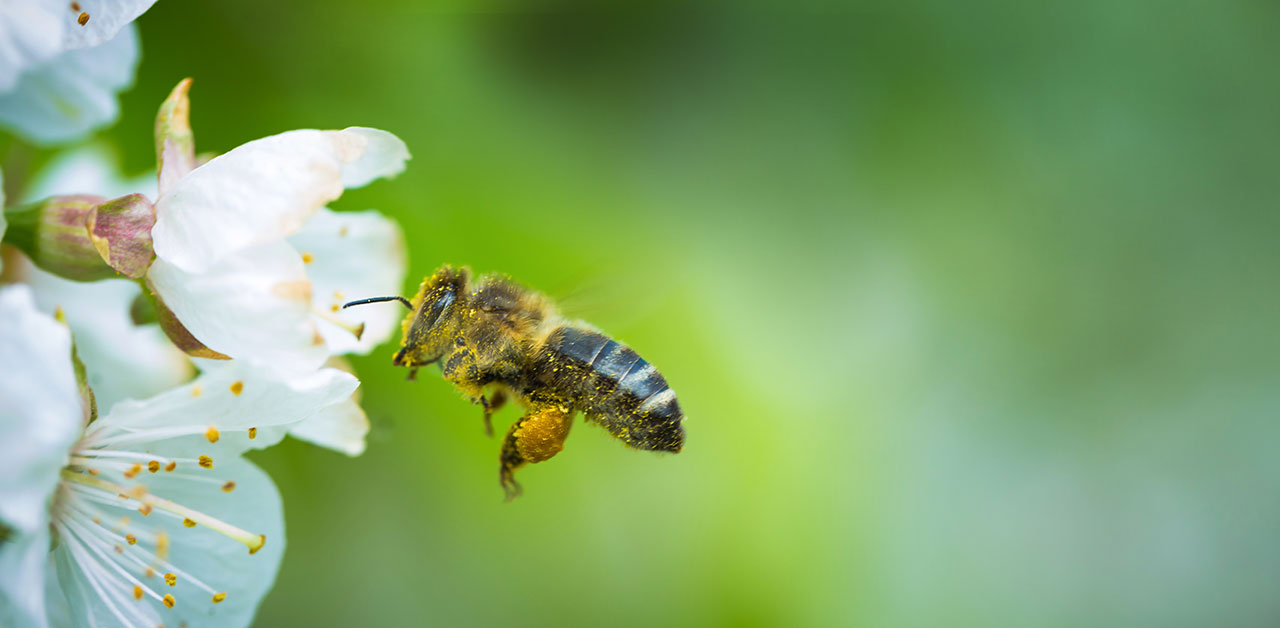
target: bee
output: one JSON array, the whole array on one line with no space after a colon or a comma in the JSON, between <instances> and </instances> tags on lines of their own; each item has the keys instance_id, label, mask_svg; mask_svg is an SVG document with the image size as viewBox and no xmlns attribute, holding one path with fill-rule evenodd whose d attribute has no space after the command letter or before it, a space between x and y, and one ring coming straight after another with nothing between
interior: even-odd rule
<instances>
[{"instance_id":1,"label":"bee","mask_svg":"<svg viewBox=\"0 0 1280 628\"><path fill-rule=\"evenodd\" d=\"M524 413L509 429L501 447L499 479L509 501L523 492L513 474L524 465L546 461L561 451L575 415L582 412L587 422L598 424L630 448L678 453L684 445L683 415L673 390L657 369L627 347L584 322L564 319L547 297L498 274L486 274L473 281L470 270L446 265L424 280L412 301L399 296L377 297L349 302L342 307L397 300L411 310L402 323L402 342L392 364L409 368L412 380L420 367L438 363L443 377L475 404L482 406L485 431L492 437L491 415L513 397L524 409Z\"/></svg>"}]
</instances>

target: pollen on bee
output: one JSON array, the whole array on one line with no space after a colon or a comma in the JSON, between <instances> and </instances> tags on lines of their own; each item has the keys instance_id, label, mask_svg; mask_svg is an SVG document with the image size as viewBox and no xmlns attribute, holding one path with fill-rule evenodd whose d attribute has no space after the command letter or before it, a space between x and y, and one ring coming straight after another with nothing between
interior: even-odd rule
<instances>
[{"instance_id":1,"label":"pollen on bee","mask_svg":"<svg viewBox=\"0 0 1280 628\"><path fill-rule=\"evenodd\" d=\"M156 460L152 460L147 463L147 468L150 473L157 473L161 467L160 463Z\"/></svg>"},{"instance_id":2,"label":"pollen on bee","mask_svg":"<svg viewBox=\"0 0 1280 628\"><path fill-rule=\"evenodd\" d=\"M171 587L176 586L177 578L175 574L171 572L168 572L163 575L164 580L167 585Z\"/></svg>"},{"instance_id":3,"label":"pollen on bee","mask_svg":"<svg viewBox=\"0 0 1280 628\"><path fill-rule=\"evenodd\" d=\"M125 537L128 544L130 545L134 545L137 543L137 539L135 535L130 534Z\"/></svg>"},{"instance_id":4,"label":"pollen on bee","mask_svg":"<svg viewBox=\"0 0 1280 628\"><path fill-rule=\"evenodd\" d=\"M311 253L307 252L302 252L302 260L305 264L309 264L314 261L314 257Z\"/></svg>"},{"instance_id":5,"label":"pollen on bee","mask_svg":"<svg viewBox=\"0 0 1280 628\"><path fill-rule=\"evenodd\" d=\"M227 481L222 487L222 491L230 493L235 489L236 485L234 481Z\"/></svg>"},{"instance_id":6,"label":"pollen on bee","mask_svg":"<svg viewBox=\"0 0 1280 628\"><path fill-rule=\"evenodd\" d=\"M90 15L86 12L81 12L77 18L77 23L81 26L86 25L90 18Z\"/></svg>"},{"instance_id":7,"label":"pollen on bee","mask_svg":"<svg viewBox=\"0 0 1280 628\"><path fill-rule=\"evenodd\" d=\"M233 394L238 396L242 393L244 386L243 381L236 381L230 385L230 390Z\"/></svg>"},{"instance_id":8,"label":"pollen on bee","mask_svg":"<svg viewBox=\"0 0 1280 628\"><path fill-rule=\"evenodd\" d=\"M212 603L216 604L220 603L226 599L227 595L225 592L220 592L215 594L212 598Z\"/></svg>"},{"instance_id":9,"label":"pollen on bee","mask_svg":"<svg viewBox=\"0 0 1280 628\"><path fill-rule=\"evenodd\" d=\"M197 460L199 466L203 468L209 469L213 469L213 461L209 456L205 455L200 455Z\"/></svg>"},{"instance_id":10,"label":"pollen on bee","mask_svg":"<svg viewBox=\"0 0 1280 628\"><path fill-rule=\"evenodd\" d=\"M190 528L196 527L197 523L193 520L189 518L184 518L183 523L184 526Z\"/></svg>"},{"instance_id":11,"label":"pollen on bee","mask_svg":"<svg viewBox=\"0 0 1280 628\"><path fill-rule=\"evenodd\" d=\"M177 465L176 461L172 461L165 465L164 470L167 472L171 472L175 470Z\"/></svg>"},{"instance_id":12,"label":"pollen on bee","mask_svg":"<svg viewBox=\"0 0 1280 628\"><path fill-rule=\"evenodd\" d=\"M257 427L249 427L248 430L248 439L255 439L257 434Z\"/></svg>"},{"instance_id":13,"label":"pollen on bee","mask_svg":"<svg viewBox=\"0 0 1280 628\"><path fill-rule=\"evenodd\" d=\"M175 601L174 597L170 594L166 594L162 600L164 605L168 608L172 609L175 605Z\"/></svg>"},{"instance_id":14,"label":"pollen on bee","mask_svg":"<svg viewBox=\"0 0 1280 628\"><path fill-rule=\"evenodd\" d=\"M141 600L143 596L143 590L141 586L135 585L132 592L135 600Z\"/></svg>"},{"instance_id":15,"label":"pollen on bee","mask_svg":"<svg viewBox=\"0 0 1280 628\"><path fill-rule=\"evenodd\" d=\"M210 443L217 443L220 437L220 432L216 428L211 426L206 432L205 435L207 439Z\"/></svg>"}]
</instances>

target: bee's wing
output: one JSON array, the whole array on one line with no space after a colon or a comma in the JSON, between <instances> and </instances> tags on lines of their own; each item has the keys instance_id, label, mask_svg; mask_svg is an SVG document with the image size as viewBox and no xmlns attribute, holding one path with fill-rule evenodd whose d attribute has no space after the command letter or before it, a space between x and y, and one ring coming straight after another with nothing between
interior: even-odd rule
<instances>
[{"instance_id":1,"label":"bee's wing","mask_svg":"<svg viewBox=\"0 0 1280 628\"><path fill-rule=\"evenodd\" d=\"M553 286L545 293L556 303L561 314L564 318L585 320L598 327L618 333L656 315L674 290L673 283L666 281L655 281L651 272L642 272L638 269L630 272L595 273L570 279Z\"/></svg>"}]
</instances>

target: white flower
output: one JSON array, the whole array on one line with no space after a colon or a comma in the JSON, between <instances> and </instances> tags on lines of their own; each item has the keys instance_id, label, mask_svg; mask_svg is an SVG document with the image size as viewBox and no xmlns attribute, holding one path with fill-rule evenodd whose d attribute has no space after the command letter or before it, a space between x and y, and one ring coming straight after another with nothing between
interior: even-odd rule
<instances>
[{"instance_id":1,"label":"white flower","mask_svg":"<svg viewBox=\"0 0 1280 628\"><path fill-rule=\"evenodd\" d=\"M404 239L395 223L375 212L335 213L323 208L344 190L401 172L409 155L402 141L386 131L355 127L339 131L296 130L249 142L177 178L171 183L162 162L156 222L152 232L157 257L147 277L159 297L196 339L210 349L229 357L256 359L291 370L311 370L332 355L347 352L366 353L395 330L395 316L372 309L340 311L334 306L345 299L385 290L399 292L405 272ZM366 334L356 340L361 323Z\"/></svg>"},{"instance_id":2,"label":"white flower","mask_svg":"<svg viewBox=\"0 0 1280 628\"><path fill-rule=\"evenodd\" d=\"M105 415L87 424L71 357L71 337L65 327L35 310L28 288L13 285L0 291L0 364L15 365L0 381L0 488L0 625L41 626L75 616L77 625L105 626L210 625L246 626L274 578L284 547L280 499L268 477L238 455L277 442L289 427L348 399L358 383L352 376L332 368L283 381L245 361L236 361L150 399L118 403ZM57 573L49 570L50 550Z\"/></svg>"},{"instance_id":3,"label":"white flower","mask_svg":"<svg viewBox=\"0 0 1280 628\"><path fill-rule=\"evenodd\" d=\"M48 314L62 313L76 340L79 357L86 367L88 380L100 405L105 409L122 399L147 397L187 381L194 375L194 369L184 353L171 344L156 324L135 325L130 317L130 308L142 292L139 284L125 279L112 279L94 282L71 281L43 271L28 262L9 272L31 287L38 308ZM113 160L101 146L89 146L61 153L40 171L25 193L27 202L62 194L73 194L86 189L108 198L149 190L154 196L155 173L127 180L118 176Z\"/></svg>"},{"instance_id":4,"label":"white flower","mask_svg":"<svg viewBox=\"0 0 1280 628\"><path fill-rule=\"evenodd\" d=\"M131 84L139 55L136 30L131 22L148 9L156 0L78 0L74 3L46 0L0 0L0 123L36 142L46 144L74 139L116 118L119 112L115 94Z\"/></svg>"}]
</instances>

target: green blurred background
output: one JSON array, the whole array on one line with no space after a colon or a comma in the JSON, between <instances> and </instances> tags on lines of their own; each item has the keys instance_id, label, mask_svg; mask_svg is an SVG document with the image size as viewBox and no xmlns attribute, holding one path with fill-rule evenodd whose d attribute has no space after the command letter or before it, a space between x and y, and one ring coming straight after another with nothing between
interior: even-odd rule
<instances>
[{"instance_id":1,"label":"green blurred background","mask_svg":"<svg viewBox=\"0 0 1280 628\"><path fill-rule=\"evenodd\" d=\"M259 612L259 626L567 625L890 626L1276 625L1280 620L1279 380L1280 159L1280 11L1274 3L1084 3L1035 10L1018 3L730 11L691 7L590 13L415 2L159 1L140 21L144 59L118 124L101 135L118 146L130 174L151 168L153 111L176 81L191 75L197 149L219 151L290 128L372 126L398 133L415 155L405 175L345 194L336 209L377 208L399 219L410 241L410 295L419 278L445 262L510 273L637 349L670 379L687 414L687 449L674 457L630 451L594 427L579 424L560 457L521 472L525 497L505 504L497 482L498 440L483 436L479 412L432 372L411 383L389 363L391 346L356 362L373 428L368 452L357 460L292 442L253 457L274 476L285 499L290 544L277 584ZM496 417L500 433L518 412L511 407Z\"/></svg>"}]
</instances>

